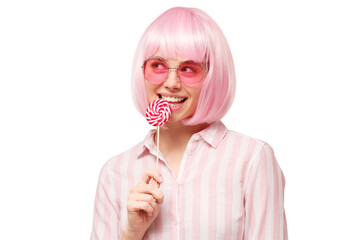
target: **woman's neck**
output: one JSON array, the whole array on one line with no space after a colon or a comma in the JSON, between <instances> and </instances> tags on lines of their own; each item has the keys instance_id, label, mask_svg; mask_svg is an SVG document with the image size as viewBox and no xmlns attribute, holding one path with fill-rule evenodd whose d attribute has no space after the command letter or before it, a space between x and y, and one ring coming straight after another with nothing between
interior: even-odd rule
<instances>
[{"instance_id":1,"label":"woman's neck","mask_svg":"<svg viewBox=\"0 0 360 240\"><path fill-rule=\"evenodd\" d=\"M186 126L179 122L167 122L166 125L167 128L160 128L160 139L159 148L167 163L176 177L178 177L181 162L188 143L192 135L204 129L211 124L201 124L193 126ZM155 143L157 138L157 132L154 137Z\"/></svg>"},{"instance_id":2,"label":"woman's neck","mask_svg":"<svg viewBox=\"0 0 360 240\"><path fill-rule=\"evenodd\" d=\"M160 128L160 151L165 153L165 152L181 150L185 150L186 147L192 135L198 132L199 132L209 126L210 124L206 123L197 125L190 126L184 125L178 122L174 123L168 122L166 124L167 129L163 128ZM155 137L155 143L156 141L156 135Z\"/></svg>"}]
</instances>

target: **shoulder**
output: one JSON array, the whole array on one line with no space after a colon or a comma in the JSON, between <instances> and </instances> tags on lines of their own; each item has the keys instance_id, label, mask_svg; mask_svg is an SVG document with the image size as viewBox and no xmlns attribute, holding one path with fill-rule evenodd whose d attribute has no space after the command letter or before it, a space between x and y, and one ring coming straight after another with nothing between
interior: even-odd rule
<instances>
[{"instance_id":1,"label":"shoulder","mask_svg":"<svg viewBox=\"0 0 360 240\"><path fill-rule=\"evenodd\" d=\"M274 151L271 145L263 140L258 139L244 134L228 130L227 134L226 134L228 138L233 138L238 143L234 144L238 150L240 155L246 155L246 159L248 167L248 170L256 166L269 167L278 166Z\"/></svg>"},{"instance_id":2,"label":"shoulder","mask_svg":"<svg viewBox=\"0 0 360 240\"><path fill-rule=\"evenodd\" d=\"M135 161L140 153L143 151L144 147L144 141L142 141L137 144L129 149L121 153L115 155L109 158L103 165L101 169L101 175L112 175L122 169L125 169L125 166L129 165L130 161Z\"/></svg>"},{"instance_id":3,"label":"shoulder","mask_svg":"<svg viewBox=\"0 0 360 240\"><path fill-rule=\"evenodd\" d=\"M219 122L215 122L209 126L206 130L200 133L201 136L203 136L204 140L208 142L212 146L216 148L221 145L220 149L225 149L232 152L232 156L236 154L249 157L257 154L264 148L271 148L269 144L264 141L259 139L245 134L230 130L220 121Z\"/></svg>"},{"instance_id":4,"label":"shoulder","mask_svg":"<svg viewBox=\"0 0 360 240\"><path fill-rule=\"evenodd\" d=\"M233 148L236 155L241 164L245 169L245 184L248 180L248 178L255 178L255 176L265 176L273 171L277 173L282 173L275 156L272 146L266 142L262 140L240 133L233 131L228 130L225 138L234 139L235 144Z\"/></svg>"},{"instance_id":5,"label":"shoulder","mask_svg":"<svg viewBox=\"0 0 360 240\"><path fill-rule=\"evenodd\" d=\"M270 144L263 140L241 133L236 132L231 130L227 130L223 141L225 145L229 145L233 153L232 155L237 155L243 161L247 163L250 167L254 162L259 161L265 157L263 156L273 156L275 159L273 149Z\"/></svg>"},{"instance_id":6,"label":"shoulder","mask_svg":"<svg viewBox=\"0 0 360 240\"><path fill-rule=\"evenodd\" d=\"M268 143L263 140L257 138L241 133L230 130L227 129L226 133L225 138L233 139L234 142L235 140L237 144L246 145L247 145L254 148L254 152L256 150L260 151L263 148L271 147Z\"/></svg>"}]
</instances>

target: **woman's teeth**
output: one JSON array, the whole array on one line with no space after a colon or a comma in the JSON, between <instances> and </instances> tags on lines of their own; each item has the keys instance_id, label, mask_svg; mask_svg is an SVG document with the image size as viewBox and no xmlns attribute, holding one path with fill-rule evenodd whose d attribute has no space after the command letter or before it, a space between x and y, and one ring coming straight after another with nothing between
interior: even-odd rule
<instances>
[{"instance_id":1,"label":"woman's teeth","mask_svg":"<svg viewBox=\"0 0 360 240\"><path fill-rule=\"evenodd\" d=\"M181 98L171 97L161 96L163 100L164 98L165 101L172 102L180 102L184 100L186 98Z\"/></svg>"},{"instance_id":2,"label":"woman's teeth","mask_svg":"<svg viewBox=\"0 0 360 240\"><path fill-rule=\"evenodd\" d=\"M178 106L186 100L186 98L169 97L165 96L161 96L161 98L168 102L171 107L176 107Z\"/></svg>"},{"instance_id":3,"label":"woman's teeth","mask_svg":"<svg viewBox=\"0 0 360 240\"><path fill-rule=\"evenodd\" d=\"M177 104L169 103L169 106L172 107L176 107L182 104L180 103Z\"/></svg>"}]
</instances>

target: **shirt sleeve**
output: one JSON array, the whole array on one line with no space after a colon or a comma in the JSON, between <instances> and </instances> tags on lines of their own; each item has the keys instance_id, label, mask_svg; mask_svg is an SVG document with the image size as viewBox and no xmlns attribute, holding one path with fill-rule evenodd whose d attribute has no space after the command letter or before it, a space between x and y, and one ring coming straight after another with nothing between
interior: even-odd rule
<instances>
[{"instance_id":1,"label":"shirt sleeve","mask_svg":"<svg viewBox=\"0 0 360 240\"><path fill-rule=\"evenodd\" d=\"M248 171L247 180L245 183L245 225L244 240L287 240L288 238L286 218L284 207L284 198L285 178L275 158L273 150L269 145L265 143L260 150L257 156Z\"/></svg>"},{"instance_id":2,"label":"shirt sleeve","mask_svg":"<svg viewBox=\"0 0 360 240\"><path fill-rule=\"evenodd\" d=\"M101 171L99 178L98 183L95 199L93 218L93 227L91 235L91 240L119 240L119 230L118 228L120 207L116 200L116 192L111 171L109 171L109 162L104 165Z\"/></svg>"}]
</instances>

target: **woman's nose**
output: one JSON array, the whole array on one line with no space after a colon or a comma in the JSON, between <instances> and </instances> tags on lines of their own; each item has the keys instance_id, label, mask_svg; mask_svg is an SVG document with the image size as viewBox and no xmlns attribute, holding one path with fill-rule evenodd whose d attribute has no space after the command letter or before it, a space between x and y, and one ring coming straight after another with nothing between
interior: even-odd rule
<instances>
[{"instance_id":1,"label":"woman's nose","mask_svg":"<svg viewBox=\"0 0 360 240\"><path fill-rule=\"evenodd\" d=\"M164 82L164 86L172 90L180 89L181 87L181 83L178 77L177 73L177 69L169 69L168 75L166 81Z\"/></svg>"}]
</instances>

